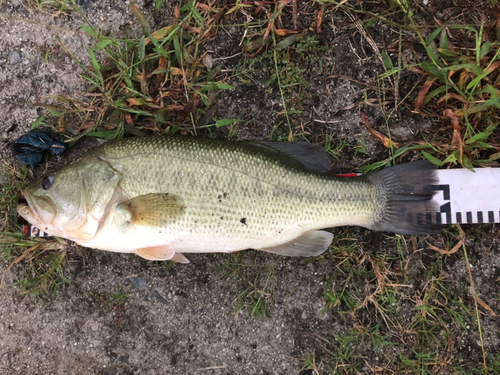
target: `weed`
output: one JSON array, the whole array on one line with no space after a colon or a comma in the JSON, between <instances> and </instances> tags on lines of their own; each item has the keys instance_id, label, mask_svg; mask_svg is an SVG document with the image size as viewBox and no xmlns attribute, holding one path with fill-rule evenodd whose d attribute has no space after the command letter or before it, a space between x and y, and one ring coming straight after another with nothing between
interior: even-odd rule
<instances>
[{"instance_id":1,"label":"weed","mask_svg":"<svg viewBox=\"0 0 500 375\"><path fill-rule=\"evenodd\" d=\"M83 25L83 30L95 40L96 45L88 50L92 65L89 68L76 59L59 39L60 44L65 50L86 72L81 76L91 84L88 100L78 100L74 98L57 96L58 105L37 104L49 108L49 117L40 118L36 124L49 124L57 121L58 125L55 130L68 136L67 142L72 142L85 135L106 139L120 138L126 133L138 136L145 135L149 132L178 132L181 128L198 131L197 124L204 113L203 109L210 106L218 90L232 89L231 86L222 81L213 81L220 68L206 69L199 51L199 43L207 33L209 28L195 6L194 2L190 1L184 5L180 11L185 13L185 17L176 24L152 32L147 22L135 5L131 4L131 8L143 28L145 35L126 39L111 38L103 35L89 24ZM238 120L225 120L207 126L226 126Z\"/></svg>"},{"instance_id":2,"label":"weed","mask_svg":"<svg viewBox=\"0 0 500 375\"><path fill-rule=\"evenodd\" d=\"M6 181L0 185L0 212L2 216L0 219L0 232L20 232L21 228L14 219L15 215L15 211L22 189L32 177L31 171L25 166L23 166L18 168L9 166L1 161L0 166L0 178Z\"/></svg>"},{"instance_id":3,"label":"weed","mask_svg":"<svg viewBox=\"0 0 500 375\"><path fill-rule=\"evenodd\" d=\"M236 66L234 76L239 77L242 83L249 84L253 82L252 71L262 71L269 75L265 85L271 93L275 88L279 90L284 109L281 114L285 116L288 125L284 126L282 124L274 127L268 138L280 140L285 139L293 139L303 134L302 128L291 125L300 123L300 115L304 109L302 101L310 97L307 87L311 76L324 76L331 70L332 66L325 56L327 52L327 47L320 44L316 37L302 34L293 34L278 42L274 36L270 41L274 41L273 45L269 46L268 50L244 59ZM247 42L244 50L248 51L263 47L262 41L255 43L251 41Z\"/></svg>"},{"instance_id":4,"label":"weed","mask_svg":"<svg viewBox=\"0 0 500 375\"><path fill-rule=\"evenodd\" d=\"M249 314L249 319L254 319L265 318L267 315L267 310L272 302L274 294L274 290L276 283L275 273L274 268L275 264L271 264L266 270L258 270L252 281L248 277L249 275L240 274L242 278L248 286L247 288L238 294L235 310L236 314L238 314L243 310L247 310Z\"/></svg>"},{"instance_id":5,"label":"weed","mask_svg":"<svg viewBox=\"0 0 500 375\"><path fill-rule=\"evenodd\" d=\"M74 0L28 0L28 4L34 8L38 9L40 11L53 14L55 16L59 16L59 15L68 13L75 10L77 6L76 5Z\"/></svg>"},{"instance_id":6,"label":"weed","mask_svg":"<svg viewBox=\"0 0 500 375\"><path fill-rule=\"evenodd\" d=\"M344 148L351 147L354 146L350 144L344 139L338 138L340 139L335 139L333 135L331 134L327 134L325 140L324 146L325 152L326 152L336 159L339 159L344 149Z\"/></svg>"},{"instance_id":7,"label":"weed","mask_svg":"<svg viewBox=\"0 0 500 375\"><path fill-rule=\"evenodd\" d=\"M17 264L22 263L26 265L23 272L15 284L20 286L24 294L33 295L37 297L48 297L55 294L61 287L69 283L63 272L63 265L66 259L65 243L61 240L37 238L27 238L22 236L22 229L15 219L17 217L16 208L22 189L32 178L32 173L28 168L23 166L18 169L8 167L4 164L0 164L0 172L2 176L8 183L0 185L0 210L3 216L0 220L0 259L11 264L1 276L0 288L7 272Z\"/></svg>"},{"instance_id":8,"label":"weed","mask_svg":"<svg viewBox=\"0 0 500 375\"><path fill-rule=\"evenodd\" d=\"M232 254L232 259L229 257L223 261L221 265L221 266L217 268L224 271L224 273L221 277L221 279L224 279L237 275L240 270L242 263L244 252L240 251Z\"/></svg>"},{"instance_id":9,"label":"weed","mask_svg":"<svg viewBox=\"0 0 500 375\"><path fill-rule=\"evenodd\" d=\"M11 233L0 233L0 246L4 249L3 252L8 255L8 260L12 262L1 277L0 288L7 272L22 261L26 265L23 273L14 284L19 285L22 289L24 294L33 295L37 297L48 297L53 295L63 286L70 283L69 279L65 277L63 270L63 266L66 259L66 245L64 241L54 239L50 240L42 239L23 238L21 234ZM13 260L15 252L17 254L20 250L24 251Z\"/></svg>"},{"instance_id":10,"label":"weed","mask_svg":"<svg viewBox=\"0 0 500 375\"><path fill-rule=\"evenodd\" d=\"M21 275L20 280L14 283L22 288L24 294L33 295L37 297L44 297L53 296L59 289L65 285L70 284L70 280L63 274L63 267L67 257L66 251L54 252L47 253L43 250L34 249L29 259L29 268ZM49 250L55 250L51 248Z\"/></svg>"},{"instance_id":11,"label":"weed","mask_svg":"<svg viewBox=\"0 0 500 375\"><path fill-rule=\"evenodd\" d=\"M355 350L361 339L357 332L351 330L345 333L341 334L332 333L333 340L329 340L321 336L322 346L332 358L334 364L330 372L332 375L341 374L350 374L356 373L360 370L362 363L360 359L356 354Z\"/></svg>"},{"instance_id":12,"label":"weed","mask_svg":"<svg viewBox=\"0 0 500 375\"><path fill-rule=\"evenodd\" d=\"M235 252L232 259L225 259L217 269L223 272L220 279L226 279L231 278L238 285L242 285L242 291L239 292L236 298L235 312L237 316L243 309L248 311L250 319L257 319L266 317L268 312L269 306L272 302L274 297L274 289L276 284L275 269L275 262L265 267L243 263L244 252Z\"/></svg>"},{"instance_id":13,"label":"weed","mask_svg":"<svg viewBox=\"0 0 500 375\"><path fill-rule=\"evenodd\" d=\"M90 296L93 300L104 308L109 310L113 310L124 305L128 299L131 295L126 292L121 285L117 283L116 287L116 291L108 291L104 292L96 291L89 291Z\"/></svg>"},{"instance_id":14,"label":"weed","mask_svg":"<svg viewBox=\"0 0 500 375\"><path fill-rule=\"evenodd\" d=\"M300 372L304 371L311 370L314 375L319 375L319 371L316 365L316 362L315 353L313 352L307 355L305 360L301 363L301 367Z\"/></svg>"}]
</instances>

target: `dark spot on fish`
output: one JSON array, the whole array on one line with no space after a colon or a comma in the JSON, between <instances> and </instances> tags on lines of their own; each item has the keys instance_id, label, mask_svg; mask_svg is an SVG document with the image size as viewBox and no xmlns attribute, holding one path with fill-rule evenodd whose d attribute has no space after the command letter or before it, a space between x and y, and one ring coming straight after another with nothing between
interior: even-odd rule
<instances>
[{"instance_id":1,"label":"dark spot on fish","mask_svg":"<svg viewBox=\"0 0 500 375\"><path fill-rule=\"evenodd\" d=\"M246 218L242 218L240 221L241 223L246 225Z\"/></svg>"},{"instance_id":2,"label":"dark spot on fish","mask_svg":"<svg viewBox=\"0 0 500 375\"><path fill-rule=\"evenodd\" d=\"M219 195L218 194L217 199L221 200L219 199L222 199L222 195Z\"/></svg>"},{"instance_id":3,"label":"dark spot on fish","mask_svg":"<svg viewBox=\"0 0 500 375\"><path fill-rule=\"evenodd\" d=\"M165 196L168 196L168 193L166 193Z\"/></svg>"},{"instance_id":4,"label":"dark spot on fish","mask_svg":"<svg viewBox=\"0 0 500 375\"><path fill-rule=\"evenodd\" d=\"M227 198L228 194L227 193L223 193L223 197L226 198Z\"/></svg>"},{"instance_id":5,"label":"dark spot on fish","mask_svg":"<svg viewBox=\"0 0 500 375\"><path fill-rule=\"evenodd\" d=\"M223 220L223 217L221 215L221 220Z\"/></svg>"}]
</instances>

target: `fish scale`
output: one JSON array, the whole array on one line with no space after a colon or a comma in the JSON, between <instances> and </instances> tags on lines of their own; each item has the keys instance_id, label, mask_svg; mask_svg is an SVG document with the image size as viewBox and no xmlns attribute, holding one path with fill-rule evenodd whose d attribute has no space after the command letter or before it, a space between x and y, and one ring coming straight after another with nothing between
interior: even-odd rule
<instances>
[{"instance_id":1,"label":"fish scale","mask_svg":"<svg viewBox=\"0 0 500 375\"><path fill-rule=\"evenodd\" d=\"M305 143L232 141L180 136L161 136L119 140L101 145L46 179L29 187L24 192L29 205L19 205L18 212L40 229L72 240L84 246L118 252L133 252L148 259L170 259L185 261L180 253L203 252L229 252L253 248L284 255L316 256L328 248L333 235L320 229L343 225L358 225L373 229L403 233L434 233L438 227L433 223L423 223L415 219L437 209L429 202L434 192L425 189L435 183L434 166L425 162L393 167L367 175L353 178L337 177L328 174L329 159L320 147Z\"/></svg>"},{"instance_id":2,"label":"fish scale","mask_svg":"<svg viewBox=\"0 0 500 375\"><path fill-rule=\"evenodd\" d=\"M266 152L256 153L255 147L239 143L219 143L207 139L164 137L160 138L147 138L135 144L125 141L118 147L105 145L103 151L106 159L120 175L129 176L123 179L122 186L127 195L132 197L146 194L167 192L181 197L186 207L185 214L162 233L166 237L180 237L175 246L181 252L198 251L197 247L183 245L186 241L185 235L206 243L204 236L230 237L238 247L241 240L249 241L247 247L263 247L276 246L318 226L327 227L357 223L368 224L373 216L376 193L374 186L365 179L355 181L317 174L295 167L290 168L286 162L269 156ZM151 228L149 236L156 236ZM153 167L156 173L149 173ZM244 217L246 224L240 223Z\"/></svg>"}]
</instances>

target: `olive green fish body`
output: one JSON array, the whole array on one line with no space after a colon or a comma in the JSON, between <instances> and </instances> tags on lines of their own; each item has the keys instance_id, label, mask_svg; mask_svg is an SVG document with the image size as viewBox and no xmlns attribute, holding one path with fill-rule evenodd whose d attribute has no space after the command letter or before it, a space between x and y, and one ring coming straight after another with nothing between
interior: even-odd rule
<instances>
[{"instance_id":1,"label":"olive green fish body","mask_svg":"<svg viewBox=\"0 0 500 375\"><path fill-rule=\"evenodd\" d=\"M86 222L65 236L85 246L119 252L135 252L150 259L161 258L157 251L164 251L165 259L176 253L203 252L229 252L252 248L290 255L316 254L325 250L331 240L331 235L318 229L344 225L358 225L379 230L394 230L405 233L434 231L433 225L418 225L406 215L414 211L429 212L436 208L429 206L430 195L405 192L405 180L421 191L422 186L433 182L428 163L408 169L408 174L398 166L371 175L352 178L337 177L311 170L315 162L321 163L321 156L315 155L308 145L221 141L201 138L165 136L129 139L108 143L98 147L54 176L54 185L46 191L54 202L61 196L67 196L62 185L55 190L57 181L75 176L73 185L83 185L85 200ZM30 192L28 187L26 192L32 202L44 194ZM65 181L68 190L72 188L70 181ZM62 229L57 229L54 234L61 235ZM400 199L409 193L410 199ZM150 249L142 253L137 249ZM403 221L401 208L406 217Z\"/></svg>"}]
</instances>

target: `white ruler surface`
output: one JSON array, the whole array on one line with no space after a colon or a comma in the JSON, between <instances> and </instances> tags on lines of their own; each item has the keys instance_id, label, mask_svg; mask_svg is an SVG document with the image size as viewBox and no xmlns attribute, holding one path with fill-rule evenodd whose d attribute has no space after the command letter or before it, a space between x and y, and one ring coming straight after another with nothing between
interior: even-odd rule
<instances>
[{"instance_id":1,"label":"white ruler surface","mask_svg":"<svg viewBox=\"0 0 500 375\"><path fill-rule=\"evenodd\" d=\"M438 170L438 177L439 181L437 185L427 187L436 192L433 199L439 204L440 212L436 214L436 221L445 224L455 224L500 223L500 168L479 168L472 172L466 169Z\"/></svg>"}]
</instances>

